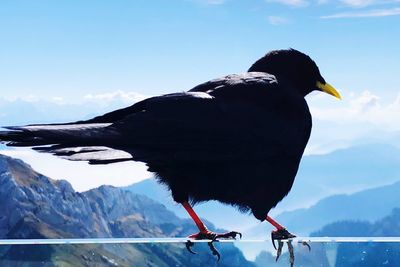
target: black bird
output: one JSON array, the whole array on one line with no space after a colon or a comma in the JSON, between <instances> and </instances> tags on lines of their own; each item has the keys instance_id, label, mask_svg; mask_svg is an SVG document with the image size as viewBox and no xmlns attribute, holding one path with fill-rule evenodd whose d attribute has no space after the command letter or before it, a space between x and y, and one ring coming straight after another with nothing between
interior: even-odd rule
<instances>
[{"instance_id":1,"label":"black bird","mask_svg":"<svg viewBox=\"0 0 400 267\"><path fill-rule=\"evenodd\" d=\"M41 152L51 153L69 160L83 160L93 164L105 164L132 160L146 163L149 171L154 172L159 182L167 185L175 201L182 204L196 224L200 232L189 237L200 239L235 238L237 232L218 234L210 232L192 209L192 205L202 201L215 200L237 207L241 211L251 211L260 222L266 220L278 229L272 233L272 238L280 240L295 237L268 216L268 212L288 194L294 181L302 155L310 135L312 124L311 116L304 97L314 90L323 91L340 99L339 93L323 79L315 62L308 56L294 49L271 51L252 65L247 73L230 75L203 83L186 92L175 93L149 98L128 107L89 120L63 124L31 125L18 127L4 127L9 130L0 132L0 140L11 146L29 146ZM217 254L211 243L210 248Z\"/></svg>"}]
</instances>

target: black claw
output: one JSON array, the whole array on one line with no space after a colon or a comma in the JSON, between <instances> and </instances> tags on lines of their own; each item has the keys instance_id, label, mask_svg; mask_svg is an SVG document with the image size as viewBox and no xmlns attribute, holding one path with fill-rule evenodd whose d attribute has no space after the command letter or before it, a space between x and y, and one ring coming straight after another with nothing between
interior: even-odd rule
<instances>
[{"instance_id":1,"label":"black claw","mask_svg":"<svg viewBox=\"0 0 400 267\"><path fill-rule=\"evenodd\" d=\"M271 239L274 249L277 250L275 243L275 240L273 232L271 232Z\"/></svg>"},{"instance_id":2,"label":"black claw","mask_svg":"<svg viewBox=\"0 0 400 267\"><path fill-rule=\"evenodd\" d=\"M285 229L284 228L272 232L271 235L272 239L277 240L284 240L292 238L295 238L296 236L292 234Z\"/></svg>"},{"instance_id":3,"label":"black claw","mask_svg":"<svg viewBox=\"0 0 400 267\"><path fill-rule=\"evenodd\" d=\"M230 239L228 238L236 239L236 236L239 235L240 239L242 238L242 234L240 232L232 231L231 232L223 234L220 234L216 235L216 237L212 240L217 240L219 238L226 238Z\"/></svg>"},{"instance_id":4,"label":"black claw","mask_svg":"<svg viewBox=\"0 0 400 267\"><path fill-rule=\"evenodd\" d=\"M283 245L284 243L280 240L278 240L278 246L276 258L276 262L277 262L282 252Z\"/></svg>"},{"instance_id":5,"label":"black claw","mask_svg":"<svg viewBox=\"0 0 400 267\"><path fill-rule=\"evenodd\" d=\"M190 238L193 238L197 240L210 240L212 241L207 243L213 255L217 256L217 261L219 261L221 257L220 253L218 251L215 247L213 243L220 241L217 239L221 238L230 239L236 239L237 234L238 235L242 238L242 234L238 232L233 231L226 233L222 234L218 234L208 231L206 232L200 232L197 234L190 236ZM191 249L194 245L194 243L189 240L186 243L186 247L189 252L193 254L197 254Z\"/></svg>"},{"instance_id":6,"label":"black claw","mask_svg":"<svg viewBox=\"0 0 400 267\"><path fill-rule=\"evenodd\" d=\"M199 233L195 235L194 239L199 240L214 240L217 235L218 234L216 234L212 232L199 232Z\"/></svg>"},{"instance_id":7,"label":"black claw","mask_svg":"<svg viewBox=\"0 0 400 267\"><path fill-rule=\"evenodd\" d=\"M220 255L220 254L216 248L215 247L213 243L215 241L210 241L212 242L208 242L208 245L210 249L213 252L211 253L217 257L217 261L219 261L221 256Z\"/></svg>"},{"instance_id":8,"label":"black claw","mask_svg":"<svg viewBox=\"0 0 400 267\"><path fill-rule=\"evenodd\" d=\"M277 262L282 252L283 244L285 243L281 240L288 240L287 244L289 252L289 258L291 266L292 267L293 267L294 263L294 250L291 241L292 238L296 237L296 236L292 234L285 229L281 229L271 232L271 239L273 246L277 252L276 260ZM276 239L278 242L278 248L276 248L275 241Z\"/></svg>"},{"instance_id":9,"label":"black claw","mask_svg":"<svg viewBox=\"0 0 400 267\"><path fill-rule=\"evenodd\" d=\"M274 249L277 250L275 243L275 240L285 240L296 237L296 236L292 234L285 229L281 229L271 232L271 239Z\"/></svg>"},{"instance_id":10,"label":"black claw","mask_svg":"<svg viewBox=\"0 0 400 267\"><path fill-rule=\"evenodd\" d=\"M311 251L311 247L305 240L304 242L303 240L302 245L307 247L309 250L310 251Z\"/></svg>"},{"instance_id":11,"label":"black claw","mask_svg":"<svg viewBox=\"0 0 400 267\"><path fill-rule=\"evenodd\" d=\"M198 254L195 252L191 249L194 245L194 243L189 240L187 240L186 245L187 250L192 254Z\"/></svg>"},{"instance_id":12,"label":"black claw","mask_svg":"<svg viewBox=\"0 0 400 267\"><path fill-rule=\"evenodd\" d=\"M287 243L289 255L289 258L290 266L293 267L294 265L295 258L293 244L292 246L292 242L290 239Z\"/></svg>"}]
</instances>

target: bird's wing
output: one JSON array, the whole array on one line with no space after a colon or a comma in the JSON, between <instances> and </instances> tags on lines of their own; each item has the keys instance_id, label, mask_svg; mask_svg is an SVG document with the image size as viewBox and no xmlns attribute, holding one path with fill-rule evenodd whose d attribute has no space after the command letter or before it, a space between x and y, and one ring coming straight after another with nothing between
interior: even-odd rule
<instances>
[{"instance_id":1,"label":"bird's wing","mask_svg":"<svg viewBox=\"0 0 400 267\"><path fill-rule=\"evenodd\" d=\"M130 115L135 113L140 112L145 108L147 101L150 101L154 98L150 98L143 100L136 103L130 106L112 111L102 115L92 118L92 119L75 122L69 123L72 124L78 124L99 123L112 123L122 119Z\"/></svg>"},{"instance_id":2,"label":"bird's wing","mask_svg":"<svg viewBox=\"0 0 400 267\"><path fill-rule=\"evenodd\" d=\"M280 155L300 155L306 143L311 125L307 122L309 113L303 98L299 99L289 94L287 88L278 84L274 76L263 73L248 73L241 75L231 75L199 85L188 92L170 94L147 99L127 108L112 112L87 121L70 124L46 125L34 125L19 127L10 127L10 131L0 132L0 140L14 146L32 146L42 152L52 153L70 160L87 160L93 164L103 164L132 159L149 163L170 160L217 160L262 158Z\"/></svg>"},{"instance_id":3,"label":"bird's wing","mask_svg":"<svg viewBox=\"0 0 400 267\"><path fill-rule=\"evenodd\" d=\"M165 95L148 100L141 111L134 113L115 123L109 127L122 136L115 148L130 152L134 159L146 162L156 162L168 159L181 160L215 160L263 158L280 155L301 155L308 139L311 126L309 119L309 111L303 98L290 94L292 90L278 84L274 76L263 73L248 73L240 75L233 75L209 82L196 87L188 92Z\"/></svg>"}]
</instances>

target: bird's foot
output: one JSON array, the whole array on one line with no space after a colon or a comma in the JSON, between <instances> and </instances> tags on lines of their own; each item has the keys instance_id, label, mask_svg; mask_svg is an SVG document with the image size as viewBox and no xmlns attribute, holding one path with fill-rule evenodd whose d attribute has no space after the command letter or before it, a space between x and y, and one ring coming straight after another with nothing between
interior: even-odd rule
<instances>
[{"instance_id":1,"label":"bird's foot","mask_svg":"<svg viewBox=\"0 0 400 267\"><path fill-rule=\"evenodd\" d=\"M287 240L293 238L297 237L296 236L287 231L285 228L283 228L271 232L271 237L272 243L275 249L277 249L275 244L275 240L279 241L278 242L281 240Z\"/></svg>"},{"instance_id":2,"label":"bird's foot","mask_svg":"<svg viewBox=\"0 0 400 267\"><path fill-rule=\"evenodd\" d=\"M283 245L285 240L287 243L289 255L289 260L291 267L294 265L295 256L294 255L294 250L292 242L292 239L296 237L296 236L287 231L284 227L283 229L279 229L272 232L271 235L271 239L274 247L277 251L276 260L277 262L282 252ZM311 249L310 245L306 242L302 242L303 245L308 247L309 251ZM275 239L278 243L278 249L275 244Z\"/></svg>"},{"instance_id":3,"label":"bird's foot","mask_svg":"<svg viewBox=\"0 0 400 267\"><path fill-rule=\"evenodd\" d=\"M220 260L220 254L213 244L213 242L217 241L220 239L235 239L239 235L240 238L242 238L242 234L238 232L234 231L229 232L220 234L209 231L201 231L201 232L189 236L190 239L201 240L211 240L208 244L209 247L212 253L212 254L216 256L218 261ZM186 247L190 253L195 254L196 254L192 249L193 245L195 244L191 241L189 239L186 243Z\"/></svg>"}]
</instances>

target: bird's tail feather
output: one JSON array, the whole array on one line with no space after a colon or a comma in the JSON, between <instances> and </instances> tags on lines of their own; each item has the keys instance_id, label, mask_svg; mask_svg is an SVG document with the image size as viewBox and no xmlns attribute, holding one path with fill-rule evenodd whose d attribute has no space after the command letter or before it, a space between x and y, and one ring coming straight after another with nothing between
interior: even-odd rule
<instances>
[{"instance_id":1,"label":"bird's tail feather","mask_svg":"<svg viewBox=\"0 0 400 267\"><path fill-rule=\"evenodd\" d=\"M0 142L4 143L9 146L22 147L31 147L40 152L50 153L69 160L78 161L87 161L91 164L105 164L123 161L132 160L131 154L110 147L117 137L117 134L107 127L112 123L90 123L88 124L64 124L36 125L20 126L4 127L8 131L0 131Z\"/></svg>"},{"instance_id":2,"label":"bird's tail feather","mask_svg":"<svg viewBox=\"0 0 400 267\"><path fill-rule=\"evenodd\" d=\"M0 131L0 141L10 146L35 146L55 144L63 144L70 143L72 144L85 143L85 144L98 142L98 139L109 133L105 130L111 123L95 123L93 124L60 124L58 125L54 124L37 125L3 127L9 131Z\"/></svg>"},{"instance_id":3,"label":"bird's tail feather","mask_svg":"<svg viewBox=\"0 0 400 267\"><path fill-rule=\"evenodd\" d=\"M53 146L35 147L34 150L41 152L50 153L65 159L73 161L87 161L91 164L107 164L133 160L132 159L132 156L128 153L120 150L102 146L94 146L72 147L55 145Z\"/></svg>"}]
</instances>

